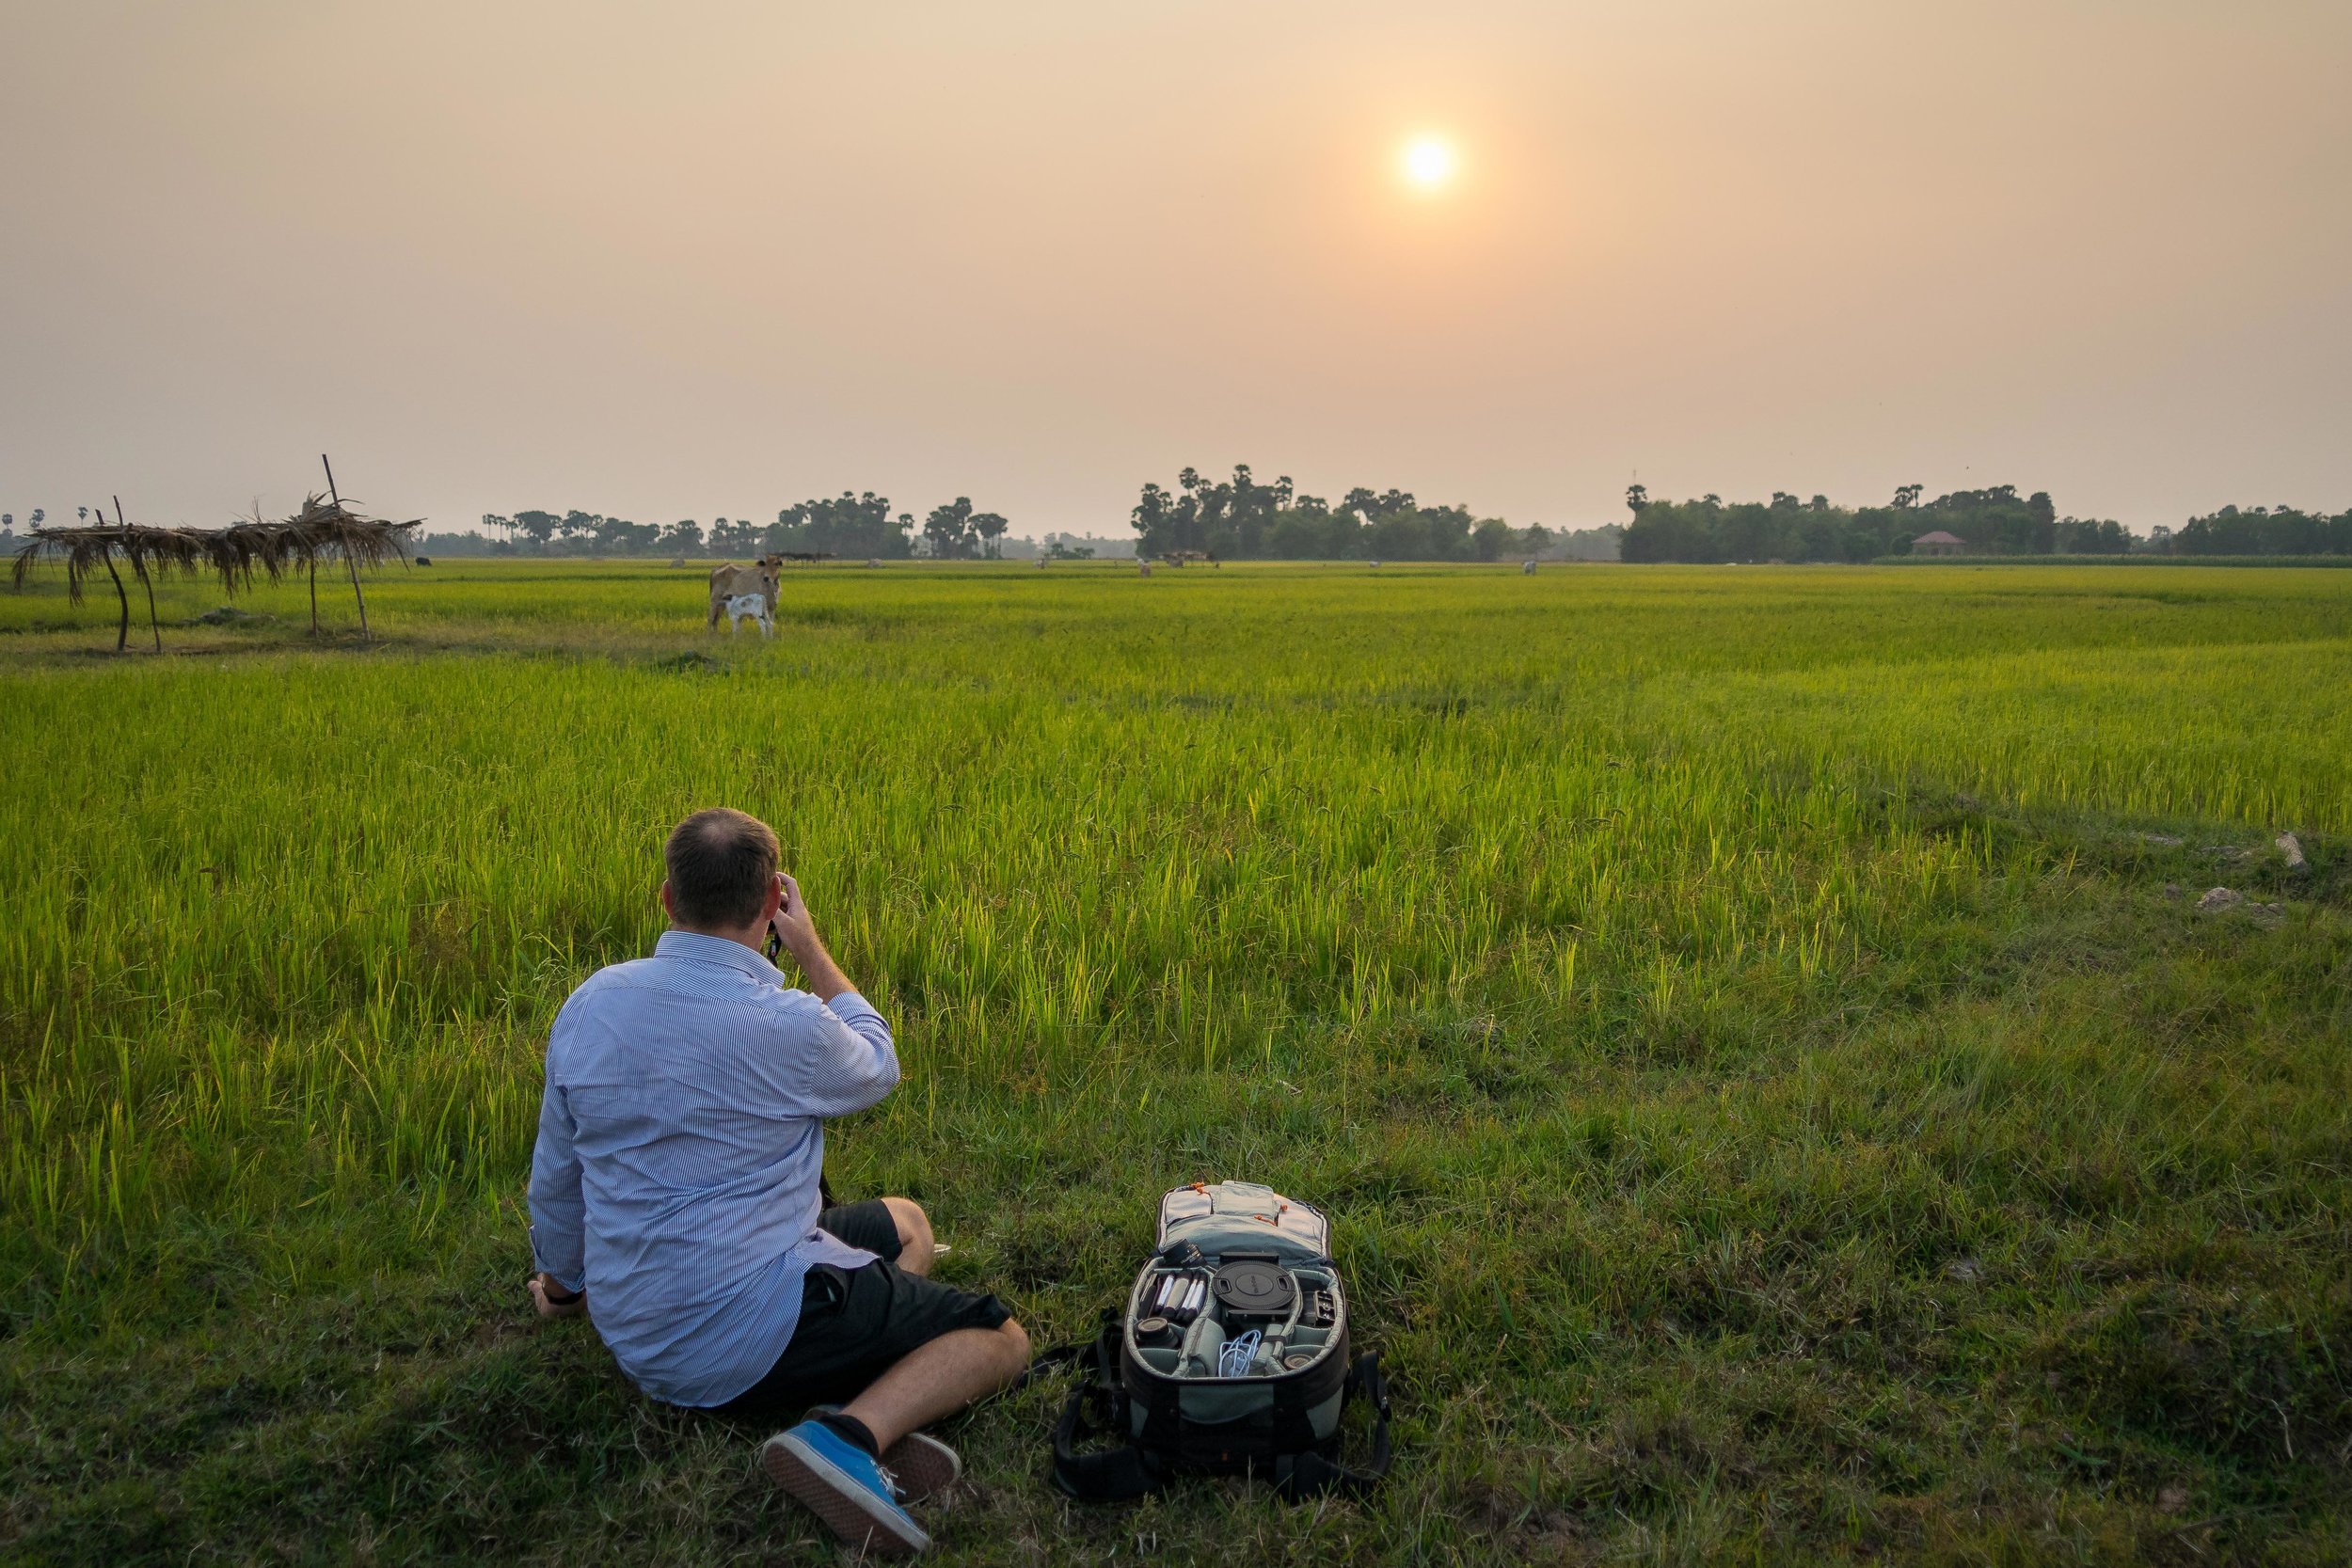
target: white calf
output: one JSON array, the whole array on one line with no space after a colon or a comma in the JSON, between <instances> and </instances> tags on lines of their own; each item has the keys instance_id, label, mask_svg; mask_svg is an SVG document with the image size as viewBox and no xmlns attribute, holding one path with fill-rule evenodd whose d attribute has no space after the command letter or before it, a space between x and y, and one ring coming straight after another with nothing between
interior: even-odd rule
<instances>
[{"instance_id":1,"label":"white calf","mask_svg":"<svg viewBox=\"0 0 2352 1568\"><path fill-rule=\"evenodd\" d=\"M760 593L732 594L723 601L723 610L729 625L731 637L739 630L740 619L748 618L755 621L764 639L772 636L772 614L765 594Z\"/></svg>"}]
</instances>

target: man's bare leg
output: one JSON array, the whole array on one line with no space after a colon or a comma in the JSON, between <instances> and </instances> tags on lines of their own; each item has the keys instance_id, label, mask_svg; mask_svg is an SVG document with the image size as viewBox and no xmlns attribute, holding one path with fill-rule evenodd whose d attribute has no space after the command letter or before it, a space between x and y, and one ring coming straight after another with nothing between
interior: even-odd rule
<instances>
[{"instance_id":1,"label":"man's bare leg","mask_svg":"<svg viewBox=\"0 0 2352 1568\"><path fill-rule=\"evenodd\" d=\"M1017 1323L1009 1321L993 1329L970 1328L953 1331L925 1344L893 1365L842 1411L864 1424L872 1434L878 1449L884 1450L909 1433L1014 1382L1025 1368L1029 1357L1029 1338Z\"/></svg>"},{"instance_id":2,"label":"man's bare leg","mask_svg":"<svg viewBox=\"0 0 2352 1568\"><path fill-rule=\"evenodd\" d=\"M911 1199L896 1196L885 1196L881 1200L891 1212L900 1243L900 1254L895 1261L903 1272L919 1276L928 1275L935 1259L935 1243L932 1228L922 1208Z\"/></svg>"}]
</instances>

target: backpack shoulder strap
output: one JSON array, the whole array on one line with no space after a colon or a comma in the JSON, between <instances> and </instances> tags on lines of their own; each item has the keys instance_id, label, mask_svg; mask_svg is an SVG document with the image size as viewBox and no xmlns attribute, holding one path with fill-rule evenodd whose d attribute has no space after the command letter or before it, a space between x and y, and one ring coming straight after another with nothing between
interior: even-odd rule
<instances>
[{"instance_id":1,"label":"backpack shoulder strap","mask_svg":"<svg viewBox=\"0 0 2352 1568\"><path fill-rule=\"evenodd\" d=\"M1123 1336L1117 1314L1105 1312L1103 1328L1094 1340L1053 1348L1034 1359L1024 1379L1050 1368L1092 1362L1090 1374L1081 1378L1067 1398L1054 1434L1053 1480L1057 1488L1080 1501L1126 1502L1158 1490L1166 1477L1159 1461L1134 1442L1127 1429L1125 1394L1117 1371ZM1113 1437L1113 1446L1082 1454L1077 1449L1082 1437Z\"/></svg>"},{"instance_id":2,"label":"backpack shoulder strap","mask_svg":"<svg viewBox=\"0 0 2352 1568\"><path fill-rule=\"evenodd\" d=\"M1051 1347L1035 1354L1021 1375L1005 1392L1017 1392L1044 1374L1076 1365L1091 1366L1103 1380L1116 1384L1116 1370L1121 1346L1122 1322L1117 1310L1104 1307L1099 1318L1097 1331L1093 1337Z\"/></svg>"},{"instance_id":3,"label":"backpack shoulder strap","mask_svg":"<svg viewBox=\"0 0 2352 1568\"><path fill-rule=\"evenodd\" d=\"M1070 1394L1055 1433L1053 1477L1056 1486L1071 1497L1092 1502L1122 1502L1136 1499L1159 1489L1166 1477L1153 1457L1120 1433L1117 1446L1088 1453L1077 1453L1075 1446L1080 1435L1096 1433L1102 1430L1086 1421L1082 1411L1091 1390L1084 1386Z\"/></svg>"},{"instance_id":4,"label":"backpack shoulder strap","mask_svg":"<svg viewBox=\"0 0 2352 1568\"><path fill-rule=\"evenodd\" d=\"M1344 1392L1350 1396L1360 1393L1372 1401L1376 1414L1371 1455L1362 1469L1352 1469L1311 1449L1277 1459L1272 1466L1276 1492L1292 1502L1338 1489L1359 1498L1373 1493L1389 1470L1391 1462L1391 1401L1376 1352L1366 1353L1350 1370Z\"/></svg>"},{"instance_id":5,"label":"backpack shoulder strap","mask_svg":"<svg viewBox=\"0 0 2352 1568\"><path fill-rule=\"evenodd\" d=\"M1071 1342L1050 1348L1036 1354L1020 1376L1006 1392L1017 1392L1043 1375L1079 1363L1090 1363L1096 1352L1097 1342L1090 1339Z\"/></svg>"}]
</instances>

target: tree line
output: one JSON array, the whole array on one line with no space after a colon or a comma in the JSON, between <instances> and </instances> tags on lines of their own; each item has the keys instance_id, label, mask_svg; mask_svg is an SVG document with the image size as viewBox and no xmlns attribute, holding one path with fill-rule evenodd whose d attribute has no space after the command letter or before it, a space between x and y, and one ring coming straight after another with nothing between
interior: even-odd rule
<instances>
[{"instance_id":1,"label":"tree line","mask_svg":"<svg viewBox=\"0 0 2352 1568\"><path fill-rule=\"evenodd\" d=\"M580 511L523 510L511 515L485 514L481 523L514 553L620 555L724 556L781 553L904 560L922 552L937 559L989 559L996 557L1009 523L999 513L977 511L969 498L960 496L930 510L918 531L913 513L893 511L888 497L846 491L834 499L812 499L780 510L773 523L719 516L707 531L694 518L663 526Z\"/></svg>"},{"instance_id":2,"label":"tree line","mask_svg":"<svg viewBox=\"0 0 2352 1568\"><path fill-rule=\"evenodd\" d=\"M1621 543L1621 559L1630 562L1864 561L1915 553L1915 540L1938 531L1962 541L1955 553L2009 556L2055 555L2290 556L2352 554L2352 510L2333 515L2288 507L2241 509L2233 505L2189 520L2177 530L2158 526L2144 540L2113 520L2060 517L2046 491L2020 498L2013 485L1958 491L1923 501L1921 485L1902 485L1887 506L1846 508L1817 495L1807 501L1779 491L1767 502L1726 503L1712 494L1689 502L1654 499L1638 484L1628 489L1627 503L1633 515Z\"/></svg>"},{"instance_id":3,"label":"tree line","mask_svg":"<svg viewBox=\"0 0 2352 1568\"><path fill-rule=\"evenodd\" d=\"M1189 466L1180 472L1174 491L1147 482L1131 515L1140 556L1195 552L1220 560L1277 559L1287 560L1392 559L1402 561L1490 561L1538 553L1552 542L1552 531L1538 524L1519 530L1500 517L1478 518L1463 505L1424 505L1410 492L1356 487L1335 505L1321 497L1297 492L1289 475L1259 483L1248 465L1237 465L1229 480L1210 481Z\"/></svg>"},{"instance_id":4,"label":"tree line","mask_svg":"<svg viewBox=\"0 0 2352 1568\"><path fill-rule=\"evenodd\" d=\"M2160 528L2152 531L2151 547L2162 553L2181 555L2277 556L2352 554L2352 508L2334 515L2285 507L2240 509L2233 505L2190 519L2177 531Z\"/></svg>"},{"instance_id":5,"label":"tree line","mask_svg":"<svg viewBox=\"0 0 2352 1568\"><path fill-rule=\"evenodd\" d=\"M1806 500L1776 491L1768 502L1725 502L1716 494L1683 501L1654 499L1639 483L1629 488L1626 500L1632 515L1621 545L1621 559L1630 562L1859 562L1913 553L1915 539L1940 531L1959 539L1965 553L2014 555L2051 554L2122 555L2136 547L2137 538L2115 520L2060 517L2047 491L2021 497L2012 485L1953 492L1924 501L1922 485L1902 485L1888 505L1852 508L1834 504L1822 494Z\"/></svg>"}]
</instances>

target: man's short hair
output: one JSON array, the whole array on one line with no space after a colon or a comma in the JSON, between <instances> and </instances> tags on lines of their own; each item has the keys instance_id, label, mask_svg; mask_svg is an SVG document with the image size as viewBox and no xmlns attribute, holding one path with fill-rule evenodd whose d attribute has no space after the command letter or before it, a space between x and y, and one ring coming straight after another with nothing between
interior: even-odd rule
<instances>
[{"instance_id":1,"label":"man's short hair","mask_svg":"<svg viewBox=\"0 0 2352 1568\"><path fill-rule=\"evenodd\" d=\"M674 913L682 925L709 927L741 927L757 920L779 864L780 851L776 835L764 822L740 811L721 807L696 812L678 823L667 839L664 852Z\"/></svg>"}]
</instances>

